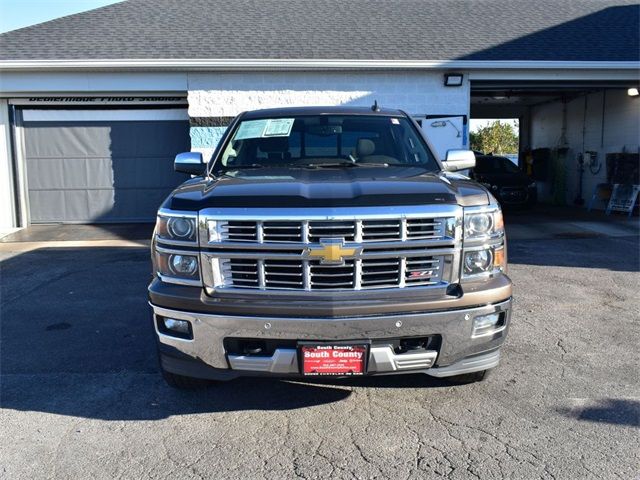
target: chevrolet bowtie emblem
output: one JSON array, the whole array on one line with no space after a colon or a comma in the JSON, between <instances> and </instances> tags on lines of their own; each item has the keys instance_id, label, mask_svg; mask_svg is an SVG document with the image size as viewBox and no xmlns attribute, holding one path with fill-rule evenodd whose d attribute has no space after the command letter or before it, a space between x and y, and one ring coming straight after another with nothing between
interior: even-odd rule
<instances>
[{"instance_id":1,"label":"chevrolet bowtie emblem","mask_svg":"<svg viewBox=\"0 0 640 480\"><path fill-rule=\"evenodd\" d=\"M361 252L362 248L361 246L356 246L344 247L344 239L320 239L320 246L311 246L306 248L304 254L305 258L312 259L319 259L321 264L344 265L344 258L353 258Z\"/></svg>"}]
</instances>

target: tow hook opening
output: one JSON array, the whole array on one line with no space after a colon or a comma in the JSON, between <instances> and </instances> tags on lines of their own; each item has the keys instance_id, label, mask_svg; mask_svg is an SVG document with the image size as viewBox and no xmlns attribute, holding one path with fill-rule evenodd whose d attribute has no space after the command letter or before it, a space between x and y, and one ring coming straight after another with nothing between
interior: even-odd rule
<instances>
[{"instance_id":1,"label":"tow hook opening","mask_svg":"<svg viewBox=\"0 0 640 480\"><path fill-rule=\"evenodd\" d=\"M432 336L430 337L424 337L404 338L400 339L399 344L395 346L394 351L396 354L411 353L418 353L422 351L433 350L438 351L440 346L440 336Z\"/></svg>"},{"instance_id":2,"label":"tow hook opening","mask_svg":"<svg viewBox=\"0 0 640 480\"><path fill-rule=\"evenodd\" d=\"M252 341L247 342L242 342L241 345L242 352L246 355L259 355L263 353L266 349L264 342Z\"/></svg>"}]
</instances>

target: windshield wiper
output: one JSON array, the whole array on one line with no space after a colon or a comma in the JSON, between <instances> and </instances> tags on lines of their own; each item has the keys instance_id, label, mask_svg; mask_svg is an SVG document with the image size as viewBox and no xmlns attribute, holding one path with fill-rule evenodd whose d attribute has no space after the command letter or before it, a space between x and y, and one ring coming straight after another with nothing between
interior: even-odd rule
<instances>
[{"instance_id":1,"label":"windshield wiper","mask_svg":"<svg viewBox=\"0 0 640 480\"><path fill-rule=\"evenodd\" d=\"M389 166L398 167L408 167L419 168L428 169L429 167L428 165L420 163L396 163L392 164L389 164Z\"/></svg>"},{"instance_id":2,"label":"windshield wiper","mask_svg":"<svg viewBox=\"0 0 640 480\"><path fill-rule=\"evenodd\" d=\"M324 163L319 163L299 164L298 166L302 168L326 168L349 167L388 167L396 164L392 164L380 162L379 163L369 162L362 163L347 161L342 162Z\"/></svg>"},{"instance_id":3,"label":"windshield wiper","mask_svg":"<svg viewBox=\"0 0 640 480\"><path fill-rule=\"evenodd\" d=\"M252 169L257 169L264 168L267 166L260 164L246 164L248 165L228 166L224 166L220 168L220 171L231 171L235 170Z\"/></svg>"},{"instance_id":4,"label":"windshield wiper","mask_svg":"<svg viewBox=\"0 0 640 480\"><path fill-rule=\"evenodd\" d=\"M405 167L428 168L426 165L410 163L395 163L373 162L368 162L356 163L348 161L343 162L325 163L318 163L300 164L295 166L302 168L325 168L348 167Z\"/></svg>"},{"instance_id":5,"label":"windshield wiper","mask_svg":"<svg viewBox=\"0 0 640 480\"><path fill-rule=\"evenodd\" d=\"M354 167L358 165L354 162L348 161L342 161L344 162L321 163L311 163L299 164L295 166L302 168L325 168L348 167Z\"/></svg>"}]
</instances>

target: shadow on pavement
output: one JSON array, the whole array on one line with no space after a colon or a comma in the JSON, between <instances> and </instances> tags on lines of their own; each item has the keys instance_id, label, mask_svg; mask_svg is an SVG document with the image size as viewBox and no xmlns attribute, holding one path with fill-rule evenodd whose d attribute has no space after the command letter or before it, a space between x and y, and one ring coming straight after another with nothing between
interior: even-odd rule
<instances>
[{"instance_id":1,"label":"shadow on pavement","mask_svg":"<svg viewBox=\"0 0 640 480\"><path fill-rule=\"evenodd\" d=\"M627 399L604 399L597 405L571 409L560 409L560 413L583 421L602 423L635 427L640 429L640 401Z\"/></svg>"},{"instance_id":2,"label":"shadow on pavement","mask_svg":"<svg viewBox=\"0 0 640 480\"><path fill-rule=\"evenodd\" d=\"M114 421L137 420L155 420L177 415L255 410L268 411L280 411L300 409L343 401L353 394L352 387L387 388L430 388L451 386L446 382L423 375L404 375L396 377L369 377L357 379L341 379L321 381L288 380L260 378L243 378L227 382L214 383L209 387L193 391L172 389L165 384L158 371L148 374L137 374L131 371L125 371L113 374L98 374L64 373L4 375L0 398L2 408L20 411L36 411L61 415Z\"/></svg>"},{"instance_id":3,"label":"shadow on pavement","mask_svg":"<svg viewBox=\"0 0 640 480\"><path fill-rule=\"evenodd\" d=\"M308 382L271 379L240 379L195 392L176 391L166 386L159 373L154 336L146 290L151 275L148 248L88 248L62 248L34 250L8 258L1 263L0 294L2 301L0 313L0 405L4 408L112 420L151 419L190 413L253 410L288 410L336 402L349 397L353 386L386 388L435 387L443 385L441 381L422 375L312 381Z\"/></svg>"}]
</instances>

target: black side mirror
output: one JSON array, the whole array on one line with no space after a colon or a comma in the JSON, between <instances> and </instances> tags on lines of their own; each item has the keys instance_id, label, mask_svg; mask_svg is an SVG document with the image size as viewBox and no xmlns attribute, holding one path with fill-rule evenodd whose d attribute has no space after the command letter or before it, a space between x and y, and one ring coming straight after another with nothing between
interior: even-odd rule
<instances>
[{"instance_id":1,"label":"black side mirror","mask_svg":"<svg viewBox=\"0 0 640 480\"><path fill-rule=\"evenodd\" d=\"M184 152L176 155L174 163L174 169L176 172L180 172L198 176L203 174L206 169L206 165L203 161L202 154L198 152Z\"/></svg>"}]
</instances>

